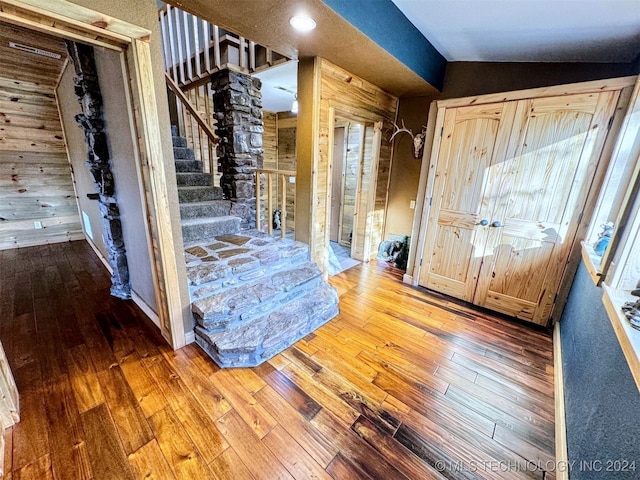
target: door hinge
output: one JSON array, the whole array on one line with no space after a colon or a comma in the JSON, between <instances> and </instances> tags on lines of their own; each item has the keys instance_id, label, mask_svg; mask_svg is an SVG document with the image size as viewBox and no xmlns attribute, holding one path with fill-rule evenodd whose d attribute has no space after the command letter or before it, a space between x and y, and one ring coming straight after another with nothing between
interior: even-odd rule
<instances>
[{"instance_id":1,"label":"door hinge","mask_svg":"<svg viewBox=\"0 0 640 480\"><path fill-rule=\"evenodd\" d=\"M422 266L423 260L421 257L419 264L419 266Z\"/></svg>"},{"instance_id":2,"label":"door hinge","mask_svg":"<svg viewBox=\"0 0 640 480\"><path fill-rule=\"evenodd\" d=\"M610 130L612 126L614 120L614 116L611 116L608 123L607 130Z\"/></svg>"},{"instance_id":3,"label":"door hinge","mask_svg":"<svg viewBox=\"0 0 640 480\"><path fill-rule=\"evenodd\" d=\"M434 197L429 197L429 206L433 205L432 204L432 198Z\"/></svg>"},{"instance_id":4,"label":"door hinge","mask_svg":"<svg viewBox=\"0 0 640 480\"><path fill-rule=\"evenodd\" d=\"M558 296L558 293L556 293L554 297L553 304L555 304L557 300Z\"/></svg>"},{"instance_id":5,"label":"door hinge","mask_svg":"<svg viewBox=\"0 0 640 480\"><path fill-rule=\"evenodd\" d=\"M442 137L443 135L444 127L441 127L440 136Z\"/></svg>"},{"instance_id":6,"label":"door hinge","mask_svg":"<svg viewBox=\"0 0 640 480\"><path fill-rule=\"evenodd\" d=\"M581 212L578 217L578 219L577 224L580 225L583 217L584 212Z\"/></svg>"}]
</instances>

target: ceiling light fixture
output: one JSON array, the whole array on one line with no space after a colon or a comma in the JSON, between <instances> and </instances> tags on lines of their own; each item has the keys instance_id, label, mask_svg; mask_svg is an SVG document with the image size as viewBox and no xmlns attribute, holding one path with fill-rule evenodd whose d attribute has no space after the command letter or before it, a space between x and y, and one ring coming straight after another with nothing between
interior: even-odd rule
<instances>
[{"instance_id":1,"label":"ceiling light fixture","mask_svg":"<svg viewBox=\"0 0 640 480\"><path fill-rule=\"evenodd\" d=\"M314 19L306 15L297 15L292 17L289 21L290 25L295 29L301 32L308 32L316 28L316 23Z\"/></svg>"}]
</instances>

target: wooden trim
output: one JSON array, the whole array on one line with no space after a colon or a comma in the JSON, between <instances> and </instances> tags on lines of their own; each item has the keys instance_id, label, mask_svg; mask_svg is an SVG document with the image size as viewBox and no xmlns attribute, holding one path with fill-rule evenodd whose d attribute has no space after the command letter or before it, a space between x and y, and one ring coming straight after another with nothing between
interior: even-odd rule
<instances>
[{"instance_id":1,"label":"wooden trim","mask_svg":"<svg viewBox=\"0 0 640 480\"><path fill-rule=\"evenodd\" d=\"M580 242L585 236L589 225L588 221L581 221L576 227L575 233L572 238L568 255L568 260L562 272L557 278L556 297L549 316L549 322L554 322L560 319L570 291L571 283L580 262ZM593 212L598 198L600 194L602 185L607 172L610 158L610 153L618 133L619 122L616 126L601 134L605 136L602 142L595 141L601 147L594 165L595 171L583 201L578 203L581 207L581 213L584 217L584 212ZM621 103L628 102L629 96L623 94L628 86L617 91L613 90L609 95L616 95L612 114L614 116ZM601 125L606 122L608 118L602 118L597 122L595 118L591 123ZM605 98L601 94L601 101Z\"/></svg>"},{"instance_id":2,"label":"wooden trim","mask_svg":"<svg viewBox=\"0 0 640 480\"><path fill-rule=\"evenodd\" d=\"M292 170L287 170L267 169L256 169L256 173L273 174L277 174L287 176L291 176L295 177L297 172Z\"/></svg>"},{"instance_id":3,"label":"wooden trim","mask_svg":"<svg viewBox=\"0 0 640 480\"><path fill-rule=\"evenodd\" d=\"M318 57L301 59L298 64L298 99L300 103L296 133L297 177L296 182L295 218L296 224L295 239L310 245L312 258L315 261L319 260L314 256L313 231L316 216L314 207L316 200L313 196L317 188L317 177L314 173L317 167L319 152L319 140L318 136L320 108L320 63Z\"/></svg>"},{"instance_id":4,"label":"wooden trim","mask_svg":"<svg viewBox=\"0 0 640 480\"><path fill-rule=\"evenodd\" d=\"M325 210L324 227L324 239L323 243L324 250L323 255L327 255L323 265L328 264L330 241L331 211L333 180L334 156L335 118L335 109L331 104L328 109L327 141L328 145L327 152L327 171L325 199L326 206ZM326 282L328 278L328 270L323 267L323 278ZM364 128L361 136L364 138Z\"/></svg>"},{"instance_id":5,"label":"wooden trim","mask_svg":"<svg viewBox=\"0 0 640 480\"><path fill-rule=\"evenodd\" d=\"M422 253L426 230L426 224L428 217L429 205L425 204L427 185L427 181L431 165L429 160L434 153L433 152L436 128L436 123L443 124L443 118L437 119L439 111L434 101L430 105L427 123L427 128L420 172L420 176L411 234L411 242L407 264L407 271L402 281L416 286L418 281L420 270L420 261L421 255L418 257L418 252Z\"/></svg>"},{"instance_id":6,"label":"wooden trim","mask_svg":"<svg viewBox=\"0 0 640 480\"><path fill-rule=\"evenodd\" d=\"M581 245L582 262L583 261L588 271L591 278L595 285L600 285L602 278L601 274L599 271L599 265L596 264L593 257L597 255L594 252L592 247L583 241L582 240Z\"/></svg>"},{"instance_id":7,"label":"wooden trim","mask_svg":"<svg viewBox=\"0 0 640 480\"><path fill-rule=\"evenodd\" d=\"M554 392L555 414L555 445L556 449L555 456L555 463L557 467L556 474L556 480L569 480L569 466L566 424L566 418L563 369L562 358L561 335L560 323L555 323L553 334L554 362Z\"/></svg>"},{"instance_id":8,"label":"wooden trim","mask_svg":"<svg viewBox=\"0 0 640 480\"><path fill-rule=\"evenodd\" d=\"M180 297L177 259L182 257L177 255L171 221L170 208L165 179L164 157L161 146L160 129L153 78L151 55L148 43L134 40L132 52L136 73L137 90L139 97L141 122L140 126L143 151L151 173L149 178L155 212L158 250L162 267L166 305L160 307L161 331L163 335L175 349L185 346L184 327L181 321L183 317L182 304ZM182 246L180 241L178 247Z\"/></svg>"},{"instance_id":9,"label":"wooden trim","mask_svg":"<svg viewBox=\"0 0 640 480\"><path fill-rule=\"evenodd\" d=\"M421 168L421 181L425 182L419 186L419 191L423 192L422 200L424 205L420 222L418 241L416 244L416 257L414 260L415 264L413 274L414 286L419 284L422 271L422 266L419 261L423 258L427 234L431 205L426 203L427 196L432 199L439 154L440 150L441 138L436 141L435 136L442 132L444 125L446 109L437 107L435 100L430 107L437 111L432 140L430 140L431 146L430 161L427 169L424 173ZM426 168L426 156L423 155L423 168ZM433 115L430 109L430 120ZM425 146L425 152L428 151Z\"/></svg>"},{"instance_id":10,"label":"wooden trim","mask_svg":"<svg viewBox=\"0 0 640 480\"><path fill-rule=\"evenodd\" d=\"M126 43L131 43L131 38L140 39L147 39L152 32L146 29L116 18L95 11L65 0L1 0L1 3L6 3L28 9L34 12L41 12L47 17L56 19L59 18L65 21L73 20L75 24L81 28L105 34L113 38L118 38ZM57 15L57 12L64 12L64 15ZM100 27L94 26L99 24Z\"/></svg>"},{"instance_id":11,"label":"wooden trim","mask_svg":"<svg viewBox=\"0 0 640 480\"><path fill-rule=\"evenodd\" d=\"M601 209L607 209L611 212L623 213L628 197L627 189L635 177L626 175L626 180L619 183L611 178L614 167L621 164L625 166L625 173L630 174L633 169L632 161L637 159L640 154L640 75L632 92L631 86L622 90L618 108L624 107L625 115L614 120L610 133L611 141L607 140L608 144L602 157L609 159L607 171L601 185L599 194L593 210L588 228L584 235L585 239L590 239L594 231L600 227L600 221L596 224L593 220L598 218ZM616 229L598 267L601 277L604 278L611 263L617 246L620 240L621 220L616 218ZM617 191L613 204L609 201L602 203L602 194L612 189Z\"/></svg>"},{"instance_id":12,"label":"wooden trim","mask_svg":"<svg viewBox=\"0 0 640 480\"><path fill-rule=\"evenodd\" d=\"M124 92L126 100L126 104L131 135L131 141L134 146L133 152L138 180L139 195L143 213L146 220L145 236L149 258L151 262L151 271L155 297L160 310L162 312L162 299L161 282L160 278L162 273L159 271L153 244L153 226L151 221L150 208L146 193L145 184L145 173L143 169L138 146L137 135L135 121L135 114L133 110L133 101L130 89L125 87ZM129 85L129 74L126 60L124 54L120 55L122 79L123 85ZM158 314L154 312L156 324L161 329L161 318ZM132 294L135 293L132 288Z\"/></svg>"},{"instance_id":13,"label":"wooden trim","mask_svg":"<svg viewBox=\"0 0 640 480\"><path fill-rule=\"evenodd\" d=\"M372 140L371 167L369 187L367 202L367 207L366 214L368 218L371 213L375 212L376 194L378 183L378 175L382 136L383 120L375 121L372 127L374 131ZM364 260L369 261L375 258L377 254L377 249L372 248L372 239L373 233L372 228L365 229L365 239ZM365 136L366 128L366 124L362 135Z\"/></svg>"},{"instance_id":14,"label":"wooden trim","mask_svg":"<svg viewBox=\"0 0 640 480\"><path fill-rule=\"evenodd\" d=\"M640 331L633 328L621 310L621 306L627 301L635 301L639 298L631 296L628 292L612 288L606 284L603 284L603 303L607 312L633 377L640 392Z\"/></svg>"},{"instance_id":15,"label":"wooden trim","mask_svg":"<svg viewBox=\"0 0 640 480\"><path fill-rule=\"evenodd\" d=\"M529 98L552 97L596 92L601 93L607 91L611 91L622 90L623 88L633 86L636 80L637 76L628 76L615 78L569 84L535 88L510 92L505 92L465 97L455 99L439 100L435 101L437 108L452 108L490 103L529 99Z\"/></svg>"}]
</instances>

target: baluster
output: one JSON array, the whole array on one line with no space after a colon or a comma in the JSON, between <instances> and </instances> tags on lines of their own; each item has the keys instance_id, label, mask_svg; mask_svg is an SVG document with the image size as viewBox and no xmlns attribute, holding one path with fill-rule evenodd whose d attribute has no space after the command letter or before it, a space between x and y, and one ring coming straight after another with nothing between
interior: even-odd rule
<instances>
[{"instance_id":1,"label":"baluster","mask_svg":"<svg viewBox=\"0 0 640 480\"><path fill-rule=\"evenodd\" d=\"M286 205L286 196L287 176L283 174L280 175L281 179L281 187L282 191L281 200L281 213L280 217L281 225L281 237L285 239L286 233L286 220L287 216Z\"/></svg>"},{"instance_id":2,"label":"baluster","mask_svg":"<svg viewBox=\"0 0 640 480\"><path fill-rule=\"evenodd\" d=\"M188 18L189 14L183 11L182 16L184 32L184 36L186 55L185 57L187 70L187 81L193 81L193 71L191 61L191 38L189 30L189 23Z\"/></svg>"},{"instance_id":3,"label":"baluster","mask_svg":"<svg viewBox=\"0 0 640 480\"><path fill-rule=\"evenodd\" d=\"M253 73L256 69L256 57L255 52L256 46L255 42L251 41L249 43L249 71Z\"/></svg>"},{"instance_id":4,"label":"baluster","mask_svg":"<svg viewBox=\"0 0 640 480\"><path fill-rule=\"evenodd\" d=\"M160 10L160 20L161 36L163 48L163 58L165 67L165 71L170 71L171 64L170 66L169 50L167 34L166 23L166 10Z\"/></svg>"},{"instance_id":5,"label":"baluster","mask_svg":"<svg viewBox=\"0 0 640 480\"><path fill-rule=\"evenodd\" d=\"M214 36L213 40L214 52L214 63L215 67L219 70L221 69L221 62L220 45L220 41L219 28L216 24L213 27L213 32Z\"/></svg>"},{"instance_id":6,"label":"baluster","mask_svg":"<svg viewBox=\"0 0 640 480\"><path fill-rule=\"evenodd\" d=\"M267 230L270 236L273 234L273 206L272 183L272 174L267 172L267 223Z\"/></svg>"},{"instance_id":7,"label":"baluster","mask_svg":"<svg viewBox=\"0 0 640 480\"><path fill-rule=\"evenodd\" d=\"M182 45L183 38L180 19L180 11L175 8L175 22L176 30L177 48L179 64L180 81L183 85L185 83L184 62L184 55Z\"/></svg>"},{"instance_id":8,"label":"baluster","mask_svg":"<svg viewBox=\"0 0 640 480\"><path fill-rule=\"evenodd\" d=\"M261 176L260 170L256 170L256 183L255 181L256 189L256 229L260 231L262 227L261 226L261 200L260 189L261 185L260 174Z\"/></svg>"},{"instance_id":9,"label":"baluster","mask_svg":"<svg viewBox=\"0 0 640 480\"><path fill-rule=\"evenodd\" d=\"M204 142L202 136L203 134L202 129L198 128L198 138L200 157L200 159L203 163L205 159L204 150ZM195 89L196 93L196 100L195 104L199 115L200 114L201 96L201 85Z\"/></svg>"},{"instance_id":10,"label":"baluster","mask_svg":"<svg viewBox=\"0 0 640 480\"><path fill-rule=\"evenodd\" d=\"M200 53L200 36L198 26L198 18L194 15L192 15L192 26L194 34L195 61L195 74L199 79L202 74L201 66Z\"/></svg>"},{"instance_id":11,"label":"baluster","mask_svg":"<svg viewBox=\"0 0 640 480\"><path fill-rule=\"evenodd\" d=\"M272 51L270 48L266 47L266 59L265 57L266 63L270 66L271 66L273 62L272 59Z\"/></svg>"},{"instance_id":12,"label":"baluster","mask_svg":"<svg viewBox=\"0 0 640 480\"><path fill-rule=\"evenodd\" d=\"M172 65L171 70L172 74L171 75L173 80L178 84L178 74L176 69L177 65L175 47L175 38L172 13L173 9L171 5L167 4L167 24L169 36L169 41L171 61Z\"/></svg>"},{"instance_id":13,"label":"baluster","mask_svg":"<svg viewBox=\"0 0 640 480\"><path fill-rule=\"evenodd\" d=\"M211 60L210 56L211 42L209 31L209 23L204 20L201 20L202 24L203 34L203 52L204 56L205 72L209 75L211 72Z\"/></svg>"},{"instance_id":14,"label":"baluster","mask_svg":"<svg viewBox=\"0 0 640 480\"><path fill-rule=\"evenodd\" d=\"M247 69L247 57L245 47L245 38L241 36L239 38L239 65L241 69Z\"/></svg>"}]
</instances>

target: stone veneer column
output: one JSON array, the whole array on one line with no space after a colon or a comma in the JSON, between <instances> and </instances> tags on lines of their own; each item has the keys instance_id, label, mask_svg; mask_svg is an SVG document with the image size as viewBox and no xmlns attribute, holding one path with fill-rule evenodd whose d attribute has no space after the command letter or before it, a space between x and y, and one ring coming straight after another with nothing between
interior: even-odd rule
<instances>
[{"instance_id":1,"label":"stone veneer column","mask_svg":"<svg viewBox=\"0 0 640 480\"><path fill-rule=\"evenodd\" d=\"M224 196L232 201L231 215L241 217L241 228L254 228L256 215L255 203L256 199L254 173L256 169L263 167L263 145L262 140L263 126L262 117L261 84L260 80L241 73L229 70L223 70L211 76L215 117L217 121L216 132L220 139L217 149L219 166L222 174L221 180Z\"/></svg>"},{"instance_id":2,"label":"stone veneer column","mask_svg":"<svg viewBox=\"0 0 640 480\"><path fill-rule=\"evenodd\" d=\"M131 299L130 282L119 209L115 197L115 189L102 111L103 104L96 70L93 47L69 41L66 41L68 52L76 73L74 80L75 92L83 112L74 117L83 130L87 149L87 165L90 170L98 196L99 208L102 215L103 239L108 252L108 260L113 272L112 277L111 295L123 299Z\"/></svg>"}]
</instances>

